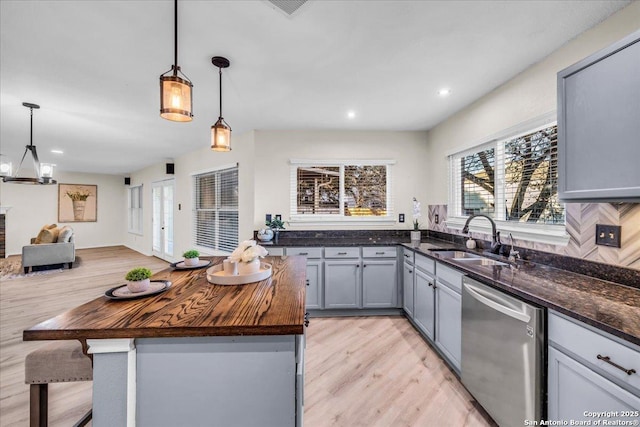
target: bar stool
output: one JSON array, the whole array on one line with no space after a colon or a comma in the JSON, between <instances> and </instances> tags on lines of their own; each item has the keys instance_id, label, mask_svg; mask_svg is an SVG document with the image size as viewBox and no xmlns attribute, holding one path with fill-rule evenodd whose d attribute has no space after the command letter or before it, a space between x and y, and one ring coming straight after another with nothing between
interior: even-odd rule
<instances>
[{"instance_id":1,"label":"bar stool","mask_svg":"<svg viewBox=\"0 0 640 427\"><path fill-rule=\"evenodd\" d=\"M30 427L46 427L48 423L48 384L58 382L91 381L93 376L91 359L83 353L81 344L77 339L51 342L29 353L25 359L25 383L30 385ZM85 425L93 418L91 409L74 425L80 427Z\"/></svg>"}]
</instances>

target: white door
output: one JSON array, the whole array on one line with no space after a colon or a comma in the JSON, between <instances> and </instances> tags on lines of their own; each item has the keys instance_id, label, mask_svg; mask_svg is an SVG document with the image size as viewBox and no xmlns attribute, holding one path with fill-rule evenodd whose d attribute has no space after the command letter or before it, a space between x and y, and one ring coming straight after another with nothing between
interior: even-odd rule
<instances>
[{"instance_id":1,"label":"white door","mask_svg":"<svg viewBox=\"0 0 640 427\"><path fill-rule=\"evenodd\" d=\"M169 180L157 182L152 184L152 192L153 214L152 218L153 240L153 248L152 246L153 255L168 261L173 261L174 253L174 232L174 217L173 213L174 195L174 190L175 184L173 179Z\"/></svg>"}]
</instances>

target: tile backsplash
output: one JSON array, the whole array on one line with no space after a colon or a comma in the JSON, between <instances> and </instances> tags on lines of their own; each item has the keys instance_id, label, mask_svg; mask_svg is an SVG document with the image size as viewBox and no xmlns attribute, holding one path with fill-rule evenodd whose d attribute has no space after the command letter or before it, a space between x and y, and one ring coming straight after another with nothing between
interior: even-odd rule
<instances>
[{"instance_id":1,"label":"tile backsplash","mask_svg":"<svg viewBox=\"0 0 640 427\"><path fill-rule=\"evenodd\" d=\"M570 239L567 246L538 243L514 238L514 245L535 250L618 266L640 270L640 203L567 203L566 208L566 229ZM595 245L595 224L618 225L622 227L622 241L621 248L615 248ZM454 234L462 234L457 230L450 229L446 226L447 212L447 205L428 205L428 226L430 230ZM489 240L491 236L481 233L471 233L472 237Z\"/></svg>"}]
</instances>

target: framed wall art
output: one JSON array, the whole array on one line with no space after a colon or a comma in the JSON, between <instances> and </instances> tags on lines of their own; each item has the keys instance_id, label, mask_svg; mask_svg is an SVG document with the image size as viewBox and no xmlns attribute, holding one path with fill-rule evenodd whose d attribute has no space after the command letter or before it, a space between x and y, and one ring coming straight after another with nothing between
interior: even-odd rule
<instances>
[{"instance_id":1,"label":"framed wall art","mask_svg":"<svg viewBox=\"0 0 640 427\"><path fill-rule=\"evenodd\" d=\"M79 222L97 222L97 185L69 184L58 184L58 223Z\"/></svg>"}]
</instances>

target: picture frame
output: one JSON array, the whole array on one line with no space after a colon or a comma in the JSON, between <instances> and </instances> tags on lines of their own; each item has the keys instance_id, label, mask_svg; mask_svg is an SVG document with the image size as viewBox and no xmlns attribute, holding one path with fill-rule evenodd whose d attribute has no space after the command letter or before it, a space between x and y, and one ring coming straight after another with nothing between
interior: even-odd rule
<instances>
[{"instance_id":1,"label":"picture frame","mask_svg":"<svg viewBox=\"0 0 640 427\"><path fill-rule=\"evenodd\" d=\"M97 222L97 185L81 184L58 184L58 223L83 222Z\"/></svg>"}]
</instances>

